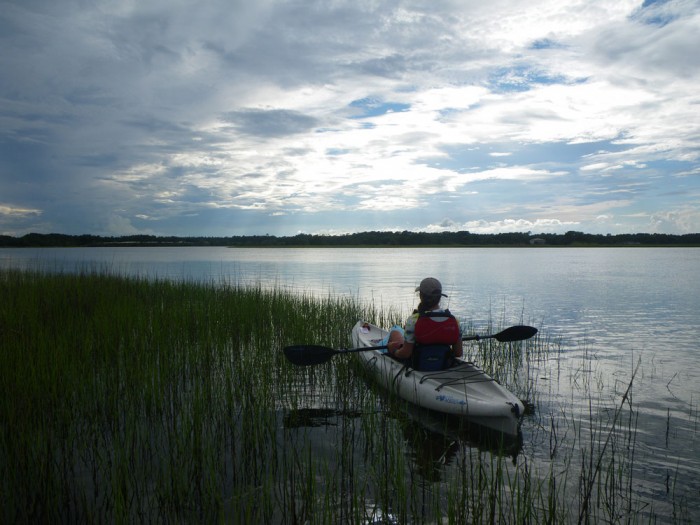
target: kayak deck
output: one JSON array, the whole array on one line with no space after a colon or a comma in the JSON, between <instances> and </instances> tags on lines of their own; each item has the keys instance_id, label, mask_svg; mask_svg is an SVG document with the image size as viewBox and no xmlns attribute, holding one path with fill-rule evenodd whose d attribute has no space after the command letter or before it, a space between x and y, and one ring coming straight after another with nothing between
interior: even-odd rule
<instances>
[{"instance_id":1,"label":"kayak deck","mask_svg":"<svg viewBox=\"0 0 700 525\"><path fill-rule=\"evenodd\" d=\"M369 373L383 386L403 399L421 407L452 415L463 416L473 422L509 435L517 435L524 407L521 401L487 374L474 363L457 359L455 365L447 369L438 371L422 371L416 370L389 356L382 350L370 350L363 352L357 352L357 356ZM353 345L357 347L368 347L380 345L387 332L381 328L359 320L352 330Z\"/></svg>"}]
</instances>

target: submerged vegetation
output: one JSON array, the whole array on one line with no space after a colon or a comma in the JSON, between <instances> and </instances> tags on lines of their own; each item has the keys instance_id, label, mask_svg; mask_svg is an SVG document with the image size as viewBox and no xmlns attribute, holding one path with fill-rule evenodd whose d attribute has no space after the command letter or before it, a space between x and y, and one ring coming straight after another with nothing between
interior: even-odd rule
<instances>
[{"instance_id":1,"label":"submerged vegetation","mask_svg":"<svg viewBox=\"0 0 700 525\"><path fill-rule=\"evenodd\" d=\"M341 357L319 367L295 368L283 359L283 345L307 343L345 348L351 326L359 318L385 326L402 317L400 312L381 312L350 299L316 297L223 283L206 284L120 277L98 272L53 275L0 270L0 496L0 523L137 521L267 523L568 523L691 522L684 496L671 497L672 515L634 488L637 428L630 395L633 377L615 400L604 399L596 392L596 371L587 369L577 381L589 406L587 417L547 418L538 412L538 384L529 371L544 364L559 347L543 336L523 344L482 343L468 347L471 357L535 409L526 422L530 430L526 442L507 442L456 421L417 412L368 385L351 359Z\"/></svg>"}]
</instances>

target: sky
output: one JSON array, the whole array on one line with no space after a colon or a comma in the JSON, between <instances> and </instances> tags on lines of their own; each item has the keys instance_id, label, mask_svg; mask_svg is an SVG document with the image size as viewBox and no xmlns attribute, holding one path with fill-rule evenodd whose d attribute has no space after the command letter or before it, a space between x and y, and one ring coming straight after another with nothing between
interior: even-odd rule
<instances>
[{"instance_id":1,"label":"sky","mask_svg":"<svg viewBox=\"0 0 700 525\"><path fill-rule=\"evenodd\" d=\"M291 0L0 0L0 234L18 236L32 232L119 236L135 234L193 236L340 234L372 230L564 233L571 230L593 233L700 233L700 0Z\"/></svg>"}]
</instances>

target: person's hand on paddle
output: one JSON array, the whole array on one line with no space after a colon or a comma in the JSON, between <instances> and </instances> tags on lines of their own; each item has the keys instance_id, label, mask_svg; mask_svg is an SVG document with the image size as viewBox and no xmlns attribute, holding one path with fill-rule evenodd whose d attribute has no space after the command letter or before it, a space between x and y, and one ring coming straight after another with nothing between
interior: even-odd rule
<instances>
[{"instance_id":1,"label":"person's hand on paddle","mask_svg":"<svg viewBox=\"0 0 700 525\"><path fill-rule=\"evenodd\" d=\"M391 355L393 355L396 351L402 347L403 347L403 343L400 341L390 341L387 345L387 352Z\"/></svg>"}]
</instances>

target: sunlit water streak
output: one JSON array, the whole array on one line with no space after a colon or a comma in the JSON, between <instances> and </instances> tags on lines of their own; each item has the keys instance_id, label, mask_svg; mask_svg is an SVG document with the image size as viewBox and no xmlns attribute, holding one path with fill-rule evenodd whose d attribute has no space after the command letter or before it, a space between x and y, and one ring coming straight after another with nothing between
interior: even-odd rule
<instances>
[{"instance_id":1,"label":"sunlit water streak","mask_svg":"<svg viewBox=\"0 0 700 525\"><path fill-rule=\"evenodd\" d=\"M105 271L119 274L273 287L322 296L348 295L396 311L399 318L408 314L416 303L415 287L425 275L439 277L449 298L444 303L476 333L520 323L532 324L557 347L558 357L530 365L537 385L537 415L523 421L524 451L543 464L548 461L550 435L538 428L549 422L554 426L568 419L581 420L584 425L590 408L584 386L591 381L600 385L599 412L603 415L614 412L639 360L641 364L630 399L638 414L635 491L662 502L670 490L680 490L694 516L700 517L700 415L700 312L700 249L687 248L565 249L423 249L417 248L353 249L102 248L76 249L0 249L0 266L55 271ZM356 321L348 319L348 330Z\"/></svg>"}]
</instances>

